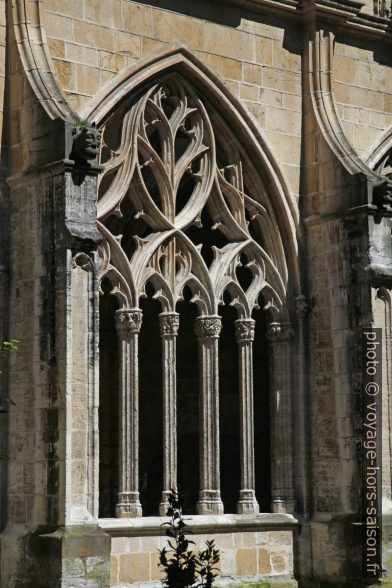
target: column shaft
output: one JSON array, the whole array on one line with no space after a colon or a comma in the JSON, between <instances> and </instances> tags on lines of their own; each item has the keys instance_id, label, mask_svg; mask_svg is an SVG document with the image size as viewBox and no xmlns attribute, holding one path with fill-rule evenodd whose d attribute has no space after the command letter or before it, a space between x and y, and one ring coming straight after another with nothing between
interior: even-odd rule
<instances>
[{"instance_id":1,"label":"column shaft","mask_svg":"<svg viewBox=\"0 0 392 588\"><path fill-rule=\"evenodd\" d=\"M119 340L120 364L120 427L119 450L119 489L116 507L116 516L121 518L128 517L137 517L142 515L142 511L139 496L139 391L138 344L138 337L140 330L142 318L142 312L137 309L116 311L116 324Z\"/></svg>"},{"instance_id":2,"label":"column shaft","mask_svg":"<svg viewBox=\"0 0 392 588\"><path fill-rule=\"evenodd\" d=\"M253 374L253 347L255 321L252 319L240 319L235 322L237 343L238 341L239 363L240 403L240 447L241 479L240 498L237 504L237 509L239 514L250 513L259 513L259 508L255 494L254 437Z\"/></svg>"},{"instance_id":3,"label":"column shaft","mask_svg":"<svg viewBox=\"0 0 392 588\"><path fill-rule=\"evenodd\" d=\"M160 320L160 329L162 341L163 409L163 488L162 497L160 505L160 515L164 517L169 506L168 500L171 489L177 489L177 408L176 385L176 338L179 326L179 315L176 313L162 313L159 318Z\"/></svg>"},{"instance_id":4,"label":"column shaft","mask_svg":"<svg viewBox=\"0 0 392 588\"><path fill-rule=\"evenodd\" d=\"M219 439L219 374L218 339L221 328L221 320L219 316L198 317L195 322L195 332L199 341L200 383L200 493L197 508L199 514L223 514L223 505L220 495L220 462Z\"/></svg>"}]
</instances>

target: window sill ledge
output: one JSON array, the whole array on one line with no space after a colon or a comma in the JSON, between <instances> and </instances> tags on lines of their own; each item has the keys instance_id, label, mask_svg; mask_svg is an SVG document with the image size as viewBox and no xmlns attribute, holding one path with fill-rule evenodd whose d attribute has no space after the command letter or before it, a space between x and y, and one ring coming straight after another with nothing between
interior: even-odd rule
<instances>
[{"instance_id":1,"label":"window sill ledge","mask_svg":"<svg viewBox=\"0 0 392 588\"><path fill-rule=\"evenodd\" d=\"M257 515L237 515L233 514L215 515L185 515L184 518L189 529L195 533L199 534L210 533L227 533L253 531L286 530L295 530L298 525L297 519L292 514L276 513L261 513ZM165 527L162 527L162 523L168 522L168 517L142 517L140 518L115 518L99 519L98 523L100 528L112 536L165 536Z\"/></svg>"}]
</instances>

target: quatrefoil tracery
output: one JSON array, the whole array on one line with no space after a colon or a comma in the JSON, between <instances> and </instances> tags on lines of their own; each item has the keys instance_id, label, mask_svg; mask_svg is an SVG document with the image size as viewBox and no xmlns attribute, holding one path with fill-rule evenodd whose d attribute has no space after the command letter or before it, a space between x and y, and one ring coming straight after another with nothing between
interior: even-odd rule
<instances>
[{"instance_id":1,"label":"quatrefoil tracery","mask_svg":"<svg viewBox=\"0 0 392 588\"><path fill-rule=\"evenodd\" d=\"M254 168L244 157L235 139L211 107L208 112L194 89L180 75L174 74L154 84L137 99L123 116L120 143L117 149L102 154L104 168L98 205L99 227L105 240L101 248L102 267L101 274L109 277L123 306L136 307L140 297L145 295L146 283L151 283L164 311L174 311L178 301L182 299L185 286L190 288L201 315L216 314L218 305L223 303L223 293L227 291L240 316L249 318L261 292L267 292L271 306L280 307L284 301L286 271L282 244L276 232L276 223L267 208L264 187ZM212 246L213 257L209 267L202 255L202 244L196 245L186 232L192 225L202 228L203 210L211 217L211 230L219 232L226 243L223 247ZM128 256L123 245L140 218L144 224L144 232L133 235L136 246ZM251 179L257 181L256 190L261 196L259 202L244 189L244 169ZM243 266L251 276L246 286L240 281L238 270ZM119 217L118 231L112 228L113 214ZM129 212L124 216L124 209L133 211L133 222ZM110 120L103 131L110 132ZM263 238L254 239L256 233Z\"/></svg>"}]
</instances>

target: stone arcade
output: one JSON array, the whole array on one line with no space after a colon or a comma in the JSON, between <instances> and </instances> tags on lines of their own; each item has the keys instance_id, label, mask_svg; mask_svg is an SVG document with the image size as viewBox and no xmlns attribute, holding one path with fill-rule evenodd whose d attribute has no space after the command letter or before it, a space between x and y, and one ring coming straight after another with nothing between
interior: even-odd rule
<instances>
[{"instance_id":1,"label":"stone arcade","mask_svg":"<svg viewBox=\"0 0 392 588\"><path fill-rule=\"evenodd\" d=\"M2 588L159 587L158 550L166 541L162 527L171 487L183 489L184 507L197 547L212 536L221 552L219 586L323 587L364 585L361 575L361 326L383 328L382 496L385 582L391 581L392 455L391 368L392 30L390 1L317 0L106 0L4 0L0 2L2 130L0 213L0 326L2 340L19 339L19 351L2 360L0 443L1 584Z\"/></svg>"}]
</instances>

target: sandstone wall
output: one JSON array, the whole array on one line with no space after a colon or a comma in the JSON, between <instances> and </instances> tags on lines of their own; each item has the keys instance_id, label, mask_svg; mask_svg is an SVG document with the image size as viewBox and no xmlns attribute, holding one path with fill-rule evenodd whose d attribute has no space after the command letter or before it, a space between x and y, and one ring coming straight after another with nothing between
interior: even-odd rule
<instances>
[{"instance_id":1,"label":"sandstone wall","mask_svg":"<svg viewBox=\"0 0 392 588\"><path fill-rule=\"evenodd\" d=\"M288 531L272 531L268 532L224 533L215 535L216 545L220 552L220 572L217 585L226 585L234 583L239 576L244 581L271 580L279 582L279 586L286 587L292 586L293 567L292 548L292 533ZM158 566L159 557L158 550L163 548L167 543L167 537L112 537L112 551L111 586L140 583L146 587L159 586L162 578L162 572ZM202 535L194 534L191 538L195 543L194 550L205 549L205 540L211 539L210 535Z\"/></svg>"},{"instance_id":2,"label":"sandstone wall","mask_svg":"<svg viewBox=\"0 0 392 588\"><path fill-rule=\"evenodd\" d=\"M280 23L257 17L238 9L226 6L213 6L207 2L199 2L193 10L181 4L181 12L193 11L192 15L176 14L175 3L170 11L127 0L113 0L109 2L52 0L45 2L44 22L48 38L48 44L58 80L72 106L82 116L92 97L119 72L143 58L174 43L185 43L192 52L216 74L253 115L265 133L285 171L293 193L299 194L300 137L301 129L301 31L295 26L286 31Z\"/></svg>"},{"instance_id":3,"label":"sandstone wall","mask_svg":"<svg viewBox=\"0 0 392 588\"><path fill-rule=\"evenodd\" d=\"M374 43L374 45L367 43L361 45L346 38L339 38L335 44L334 69L334 90L343 128L348 139L361 157L365 158L370 155L371 149L379 139L383 131L392 125L392 52L380 44Z\"/></svg>"},{"instance_id":4,"label":"sandstone wall","mask_svg":"<svg viewBox=\"0 0 392 588\"><path fill-rule=\"evenodd\" d=\"M39 37L39 10L30 16L30 53L23 54L23 23L8 26L8 77L9 181L12 191L11 235L4 248L11 246L11 336L22 340L14 363L10 389L13 401L8 421L8 494L6 506L9 525L1 543L5 588L13 588L13 581L28 586L31 571L26 564L25 534L37 528L95 522L98 512L97 367L95 343L98 285L86 272L88 263L97 273L96 194L95 176L100 170L69 161L72 118L87 116L92 103L120 73L176 43L182 43L215 74L250 113L273 151L277 167L265 168L273 200L279 201L279 222L285 225L287 263L298 281L285 310L298 336L298 360L279 364L290 385L282 404L293 408L279 438L272 438L273 451L287 459L287 431L295 427L294 462L297 507L304 520L297 546L299 569L303 585L314 588L346 578L348 586L358 582L360 543L351 523L359 518L359 334L361 325L388 322L370 288L381 280L390 285L390 210L373 202L373 187L381 178L363 163L392 122L392 58L381 29L375 26L368 36L338 36L336 42L319 4L308 2L311 16L279 18L205 0L196 3L162 0L157 7L131 0L46 0L22 4L40 9L48 43ZM267 578L287 587L293 583L292 531L221 532L211 526L222 554L221 583ZM126 530L112 534L112 585L159 583L156 551L163 543L162 537L133 536ZM72 552L68 559L56 558L64 568L63 587L85 580L90 568ZM62 91L72 109L58 116L45 107L53 95L57 101ZM100 538L88 557L102 557L105 578L109 567L108 545L101 547ZM4 28L0 22L0 93L7 61L3 54ZM37 80L46 80L49 96L38 94L32 83L34 69ZM30 59L36 48L49 50L49 62ZM371 260L373 244L385 246L385 259ZM344 28L346 16L330 6L333 18ZM76 529L76 549L85 546ZM294 309L296 300L305 298L302 310ZM289 201L292 194L298 197L298 209ZM392 139L380 156L385 157L392 145ZM278 176L281 168L290 190ZM61 91L53 84L52 67ZM341 119L335 118L334 99ZM349 14L353 2L344 4ZM370 1L363 10L372 12ZM266 163L254 156L261 168Z\"/></svg>"}]
</instances>

